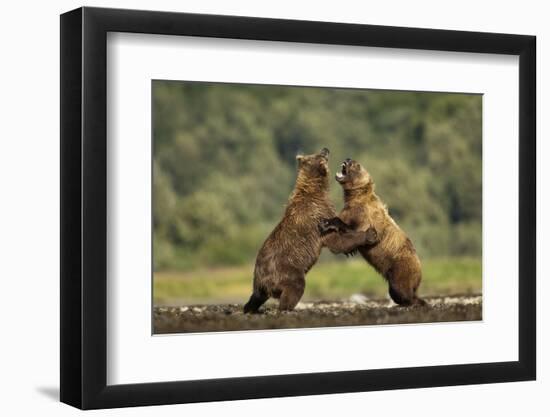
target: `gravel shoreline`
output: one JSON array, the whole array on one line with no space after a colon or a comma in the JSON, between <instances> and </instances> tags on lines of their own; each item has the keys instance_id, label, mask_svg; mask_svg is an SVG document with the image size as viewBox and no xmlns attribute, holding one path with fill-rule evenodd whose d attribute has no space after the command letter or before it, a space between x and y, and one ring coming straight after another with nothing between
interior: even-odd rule
<instances>
[{"instance_id":1,"label":"gravel shoreline","mask_svg":"<svg viewBox=\"0 0 550 417\"><path fill-rule=\"evenodd\" d=\"M439 297L426 297L427 307L401 307L388 300L369 300L361 295L354 295L347 301L320 301L299 303L293 312L278 312L276 303L263 307L261 314L245 315L242 311L242 304L199 305L189 306L155 306L153 313L154 334L247 330L329 327L338 326L396 324L465 321L482 320L482 295L462 295Z\"/></svg>"}]
</instances>

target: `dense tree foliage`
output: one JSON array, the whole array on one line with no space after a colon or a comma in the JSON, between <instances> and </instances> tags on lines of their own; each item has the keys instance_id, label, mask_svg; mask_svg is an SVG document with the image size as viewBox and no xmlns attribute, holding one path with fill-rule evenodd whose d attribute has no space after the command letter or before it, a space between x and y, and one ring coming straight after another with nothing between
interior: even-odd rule
<instances>
[{"instance_id":1,"label":"dense tree foliage","mask_svg":"<svg viewBox=\"0 0 550 417\"><path fill-rule=\"evenodd\" d=\"M390 213L411 237L422 257L436 256L481 255L482 187L482 152L481 95L365 90L153 81L153 114L154 158L153 171L154 253L156 269L182 269L204 265L223 265L250 262L269 232L280 218L295 178L297 152L313 153L326 145L331 151L331 168L333 175L344 158L351 157L362 163L372 175L377 185L377 192L388 205ZM337 208L342 206L342 191L334 180L331 193Z\"/></svg>"}]
</instances>

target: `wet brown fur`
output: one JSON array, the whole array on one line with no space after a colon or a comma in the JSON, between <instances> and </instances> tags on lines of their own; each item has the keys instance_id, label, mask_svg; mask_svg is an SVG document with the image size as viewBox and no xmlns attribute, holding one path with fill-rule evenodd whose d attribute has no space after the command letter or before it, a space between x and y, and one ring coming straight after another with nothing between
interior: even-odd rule
<instances>
[{"instance_id":1,"label":"wet brown fur","mask_svg":"<svg viewBox=\"0 0 550 417\"><path fill-rule=\"evenodd\" d=\"M279 298L279 310L292 310L302 297L305 287L305 275L317 261L323 247L328 247L333 253L344 253L352 251L357 247L370 242L371 235L364 232L334 233L322 236L319 227L320 220L336 216L335 209L329 197L329 187L328 150L324 149L320 153L311 155L298 157L298 173L295 187L290 197L282 219L265 241L257 256L254 273L253 294L244 308L244 312L257 312L259 307L270 297Z\"/></svg>"},{"instance_id":2,"label":"wet brown fur","mask_svg":"<svg viewBox=\"0 0 550 417\"><path fill-rule=\"evenodd\" d=\"M370 226L375 228L379 242L373 246L364 246L357 248L361 254L388 282L390 296L398 305L425 305L424 301L417 297L417 291L422 278L421 263L413 244L402 229L395 222L389 214L386 206L375 192L375 185L370 175L361 165L354 161L346 160L348 170L344 178L336 176L344 191L344 208L337 217L357 231L366 231Z\"/></svg>"}]
</instances>

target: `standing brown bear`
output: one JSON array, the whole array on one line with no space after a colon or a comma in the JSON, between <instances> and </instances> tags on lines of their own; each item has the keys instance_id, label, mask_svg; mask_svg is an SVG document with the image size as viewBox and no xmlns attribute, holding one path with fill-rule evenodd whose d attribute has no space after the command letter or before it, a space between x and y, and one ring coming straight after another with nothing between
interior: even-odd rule
<instances>
[{"instance_id":1,"label":"standing brown bear","mask_svg":"<svg viewBox=\"0 0 550 417\"><path fill-rule=\"evenodd\" d=\"M253 293L244 307L244 313L255 312L271 297L279 299L279 310L292 310L302 297L305 287L305 276L318 259L324 245L335 253L347 253L360 246L375 242L376 237L373 229L357 232L353 231L321 235L320 220L334 217L337 213L329 197L329 186L328 149L323 148L319 153L305 156L297 156L298 172L295 187L289 199L283 218L267 238L257 256L254 272Z\"/></svg>"},{"instance_id":2,"label":"standing brown bear","mask_svg":"<svg viewBox=\"0 0 550 417\"><path fill-rule=\"evenodd\" d=\"M346 233L350 230L367 230L372 226L375 230L379 241L376 245L364 246L357 248L361 255L388 281L390 297L398 304L403 306L416 305L426 305L425 301L417 297L417 292L422 276L420 261L412 242L403 231L390 216L385 205L376 194L373 180L369 173L358 163L348 158L342 163L341 172L336 173L336 179L342 186L344 193L344 207L338 217L322 221L321 226L322 232L326 233L331 232Z\"/></svg>"}]
</instances>

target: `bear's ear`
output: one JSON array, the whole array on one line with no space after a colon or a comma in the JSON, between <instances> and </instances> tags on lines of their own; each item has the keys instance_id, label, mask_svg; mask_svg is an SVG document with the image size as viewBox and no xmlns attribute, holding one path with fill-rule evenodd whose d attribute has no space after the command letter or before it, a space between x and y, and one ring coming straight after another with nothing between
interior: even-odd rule
<instances>
[{"instance_id":1,"label":"bear's ear","mask_svg":"<svg viewBox=\"0 0 550 417\"><path fill-rule=\"evenodd\" d=\"M297 156L296 154L296 159L300 164L303 161L304 157L303 155L299 154Z\"/></svg>"},{"instance_id":2,"label":"bear's ear","mask_svg":"<svg viewBox=\"0 0 550 417\"><path fill-rule=\"evenodd\" d=\"M327 175L328 173L328 162L327 164L326 160L321 160L319 163L319 171L321 174L322 175Z\"/></svg>"}]
</instances>

